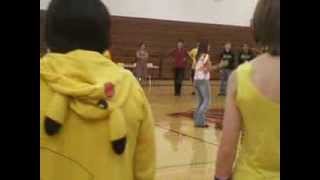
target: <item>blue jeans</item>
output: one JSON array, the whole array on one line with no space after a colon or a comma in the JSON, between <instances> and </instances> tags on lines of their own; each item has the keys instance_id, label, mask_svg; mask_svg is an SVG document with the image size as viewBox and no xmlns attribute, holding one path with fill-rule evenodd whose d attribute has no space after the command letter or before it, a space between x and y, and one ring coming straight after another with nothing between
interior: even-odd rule
<instances>
[{"instance_id":1,"label":"blue jeans","mask_svg":"<svg viewBox=\"0 0 320 180\"><path fill-rule=\"evenodd\" d=\"M220 92L219 94L225 95L226 93L227 83L229 76L231 72L231 70L229 69L224 69L220 71Z\"/></svg>"},{"instance_id":2,"label":"blue jeans","mask_svg":"<svg viewBox=\"0 0 320 180\"><path fill-rule=\"evenodd\" d=\"M206 124L206 120L205 113L207 112L211 99L211 90L210 81L208 80L195 80L195 89L197 94L198 100L198 105L196 110L194 114L194 119L196 127L197 126L202 126Z\"/></svg>"}]
</instances>

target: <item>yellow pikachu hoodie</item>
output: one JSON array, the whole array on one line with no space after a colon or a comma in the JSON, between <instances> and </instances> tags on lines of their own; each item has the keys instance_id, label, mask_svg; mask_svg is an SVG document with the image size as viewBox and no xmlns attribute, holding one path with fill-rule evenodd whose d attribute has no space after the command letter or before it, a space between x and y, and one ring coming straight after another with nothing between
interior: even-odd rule
<instances>
[{"instance_id":1,"label":"yellow pikachu hoodie","mask_svg":"<svg viewBox=\"0 0 320 180\"><path fill-rule=\"evenodd\" d=\"M153 180L155 172L155 150L153 118L149 104L144 94L143 90L130 72L118 66L101 54L92 51L76 50L66 54L50 53L44 56L40 61L40 151L41 167L40 180ZM55 122L59 123L61 127L57 134L50 136L45 131L45 118L49 118ZM112 142L122 138L127 138L123 154L116 154L112 146ZM113 84L114 96L108 97L105 93L105 83Z\"/></svg>"}]
</instances>

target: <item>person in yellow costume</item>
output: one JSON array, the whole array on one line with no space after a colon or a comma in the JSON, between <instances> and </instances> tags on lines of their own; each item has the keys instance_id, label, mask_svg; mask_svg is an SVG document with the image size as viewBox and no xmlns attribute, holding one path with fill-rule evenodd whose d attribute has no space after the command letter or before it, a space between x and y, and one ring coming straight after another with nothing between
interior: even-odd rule
<instances>
[{"instance_id":1,"label":"person in yellow costume","mask_svg":"<svg viewBox=\"0 0 320 180\"><path fill-rule=\"evenodd\" d=\"M155 172L155 148L153 116L147 99L143 90L130 72L117 65L103 55L104 51L109 48L110 40L110 16L106 7L98 0L54 0L50 3L47 13L46 39L51 52L40 59L40 180L154 180Z\"/></svg>"},{"instance_id":2,"label":"person in yellow costume","mask_svg":"<svg viewBox=\"0 0 320 180\"><path fill-rule=\"evenodd\" d=\"M194 81L195 70L196 62L196 57L198 53L199 44L201 43L197 42L196 47L190 50L188 53L191 58L192 62L191 73L191 80L193 84ZM193 90L192 95L196 94L195 93Z\"/></svg>"},{"instance_id":3,"label":"person in yellow costume","mask_svg":"<svg viewBox=\"0 0 320 180\"><path fill-rule=\"evenodd\" d=\"M218 152L215 179L220 180L280 180L280 0L260 0L257 5L252 24L255 39L259 45L269 47L267 52L259 56L252 61L242 64L232 74L229 79L228 86L223 124L223 129L220 146ZM240 146L239 151L237 151L237 146Z\"/></svg>"}]
</instances>

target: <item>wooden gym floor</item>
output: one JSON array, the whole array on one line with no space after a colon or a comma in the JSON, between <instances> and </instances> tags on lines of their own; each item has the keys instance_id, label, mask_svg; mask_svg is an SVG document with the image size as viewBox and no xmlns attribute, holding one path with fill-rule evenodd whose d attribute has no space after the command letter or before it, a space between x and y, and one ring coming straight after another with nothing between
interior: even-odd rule
<instances>
[{"instance_id":1,"label":"wooden gym floor","mask_svg":"<svg viewBox=\"0 0 320 180\"><path fill-rule=\"evenodd\" d=\"M152 108L155 120L156 131L157 161L156 180L212 180L213 178L217 151L220 135L221 132L214 129L214 124L210 124L211 126L207 129L194 128L192 119L184 117L171 117L167 115L170 113L180 112L190 110L196 106L196 96L191 95L192 90L191 81L185 81L182 91L182 97L177 97L173 96L173 88L172 81L155 81L151 87L146 87L144 88ZM212 82L212 94L213 96L210 108L215 107L223 107L224 97L216 97L219 89L218 82Z\"/></svg>"}]
</instances>

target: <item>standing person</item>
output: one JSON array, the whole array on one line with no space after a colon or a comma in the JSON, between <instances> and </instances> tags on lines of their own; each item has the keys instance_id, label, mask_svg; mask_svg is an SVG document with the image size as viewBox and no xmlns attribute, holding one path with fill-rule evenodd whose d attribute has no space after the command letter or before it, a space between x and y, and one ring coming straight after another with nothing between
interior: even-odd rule
<instances>
[{"instance_id":1,"label":"standing person","mask_svg":"<svg viewBox=\"0 0 320 180\"><path fill-rule=\"evenodd\" d=\"M254 54L253 53L249 48L248 44L243 44L242 48L239 54L238 61L238 65L240 65L244 63L245 62L251 61L254 57Z\"/></svg>"},{"instance_id":2,"label":"standing person","mask_svg":"<svg viewBox=\"0 0 320 180\"><path fill-rule=\"evenodd\" d=\"M228 92L226 102L223 129L221 143L218 152L216 171L216 180L280 180L280 0L260 0L257 5L254 15L253 27L255 38L258 44L269 46L268 52L259 56L252 61L239 66L237 70L233 72L228 83ZM237 151L238 144L241 147L238 155ZM236 154L238 156L235 163Z\"/></svg>"},{"instance_id":3,"label":"standing person","mask_svg":"<svg viewBox=\"0 0 320 180\"><path fill-rule=\"evenodd\" d=\"M153 116L148 102L142 88L130 72L120 67L104 56L103 52L110 48L110 25L111 19L108 10L100 0L52 0L47 11L47 19L46 34L48 45L51 51L42 58L40 64L40 180L89 180L153 180L155 176L155 150Z\"/></svg>"},{"instance_id":4,"label":"standing person","mask_svg":"<svg viewBox=\"0 0 320 180\"><path fill-rule=\"evenodd\" d=\"M232 44L228 42L229 43L226 43L223 51L220 56L220 64L219 66L221 70L220 71L220 91L219 96L224 96L226 95L226 91L227 81L231 72L234 67L235 63L235 57L233 52L232 51Z\"/></svg>"},{"instance_id":5,"label":"standing person","mask_svg":"<svg viewBox=\"0 0 320 180\"><path fill-rule=\"evenodd\" d=\"M139 48L136 53L136 60L137 58L136 67L136 75L138 79L140 82L145 80L147 77L147 64L149 56L149 54L146 49L146 44L143 42L139 44Z\"/></svg>"},{"instance_id":6,"label":"standing person","mask_svg":"<svg viewBox=\"0 0 320 180\"><path fill-rule=\"evenodd\" d=\"M209 47L208 41L204 41L199 44L198 54L197 52L196 60L197 59L195 67L195 74L194 76L196 93L198 97L198 105L194 114L194 118L195 126L198 127L202 128L206 128L208 127L205 114L207 111L210 103L211 95L210 74L212 67L209 54L209 50L210 46Z\"/></svg>"},{"instance_id":7,"label":"standing person","mask_svg":"<svg viewBox=\"0 0 320 180\"><path fill-rule=\"evenodd\" d=\"M199 44L201 43L197 42L196 47L189 51L189 56L190 56L192 61L191 72L191 79L193 85L194 82L195 69L196 63L196 57L198 52ZM193 89L192 95L196 94L195 93Z\"/></svg>"},{"instance_id":8,"label":"standing person","mask_svg":"<svg viewBox=\"0 0 320 180\"><path fill-rule=\"evenodd\" d=\"M174 84L175 96L181 96L181 93L182 85L185 73L185 69L187 65L187 59L189 56L187 51L184 47L184 41L182 40L178 40L177 44L177 48L173 50L170 54L171 58L172 56L174 60Z\"/></svg>"}]
</instances>

